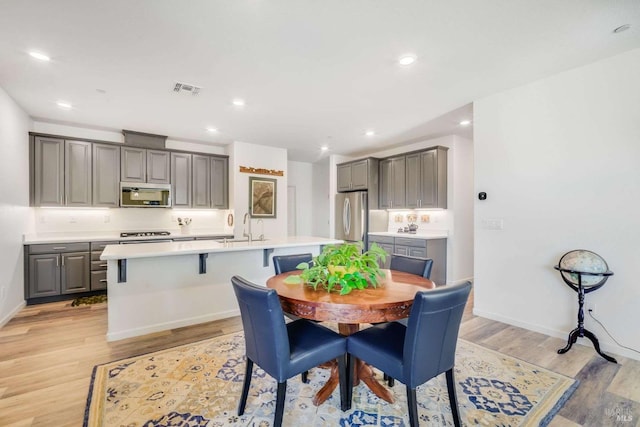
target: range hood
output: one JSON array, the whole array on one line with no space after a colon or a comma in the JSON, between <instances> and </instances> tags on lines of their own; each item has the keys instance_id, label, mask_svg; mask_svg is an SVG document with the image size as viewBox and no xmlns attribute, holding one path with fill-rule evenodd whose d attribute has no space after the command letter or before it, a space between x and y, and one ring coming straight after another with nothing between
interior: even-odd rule
<instances>
[{"instance_id":1,"label":"range hood","mask_svg":"<svg viewBox=\"0 0 640 427\"><path fill-rule=\"evenodd\" d=\"M124 144L129 146L133 146L137 147L155 149L165 149L167 136L146 133L128 130L122 130L124 137Z\"/></svg>"}]
</instances>

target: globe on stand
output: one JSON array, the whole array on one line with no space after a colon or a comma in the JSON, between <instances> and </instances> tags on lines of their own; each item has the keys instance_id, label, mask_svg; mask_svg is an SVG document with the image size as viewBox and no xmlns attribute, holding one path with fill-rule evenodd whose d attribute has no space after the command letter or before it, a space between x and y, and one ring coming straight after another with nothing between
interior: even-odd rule
<instances>
[{"instance_id":1,"label":"globe on stand","mask_svg":"<svg viewBox=\"0 0 640 427\"><path fill-rule=\"evenodd\" d=\"M606 261L596 253L586 250L574 250L564 254L561 258L558 264L554 268L559 271L564 282L571 288L578 293L578 300L579 304L578 315L578 326L574 330L570 332L567 344L564 348L558 350L559 355L567 352L577 340L578 337L585 337L591 340L597 353L610 362L617 363L616 359L603 353L600 349L599 342L595 335L591 332L584 328L584 298L585 294L596 290L603 286L613 272L609 270Z\"/></svg>"}]
</instances>

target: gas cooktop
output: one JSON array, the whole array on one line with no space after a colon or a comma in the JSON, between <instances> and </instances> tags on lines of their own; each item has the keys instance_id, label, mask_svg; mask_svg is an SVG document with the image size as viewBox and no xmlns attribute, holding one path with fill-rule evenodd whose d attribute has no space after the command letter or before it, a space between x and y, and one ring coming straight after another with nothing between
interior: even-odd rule
<instances>
[{"instance_id":1,"label":"gas cooktop","mask_svg":"<svg viewBox=\"0 0 640 427\"><path fill-rule=\"evenodd\" d=\"M120 237L135 237L156 236L169 236L171 232L165 231L136 231L134 232L122 232L120 233Z\"/></svg>"}]
</instances>

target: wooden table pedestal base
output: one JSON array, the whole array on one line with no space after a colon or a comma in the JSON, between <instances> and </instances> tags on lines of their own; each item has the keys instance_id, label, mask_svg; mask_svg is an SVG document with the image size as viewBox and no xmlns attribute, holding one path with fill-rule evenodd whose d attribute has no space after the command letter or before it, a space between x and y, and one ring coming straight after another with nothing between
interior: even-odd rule
<instances>
[{"instance_id":1,"label":"wooden table pedestal base","mask_svg":"<svg viewBox=\"0 0 640 427\"><path fill-rule=\"evenodd\" d=\"M368 365L360 360L356 358L353 376L354 374L353 387L357 386L361 380L380 398L390 403L394 403L394 399L392 393L379 382L375 379L375 375L372 368ZM326 383L317 393L312 400L314 405L318 406L328 399L335 389L339 384L339 374L337 361L334 361L321 366L331 369L330 377ZM345 324L339 323L339 331L341 335L347 336L358 331L360 325L356 324Z\"/></svg>"}]
</instances>

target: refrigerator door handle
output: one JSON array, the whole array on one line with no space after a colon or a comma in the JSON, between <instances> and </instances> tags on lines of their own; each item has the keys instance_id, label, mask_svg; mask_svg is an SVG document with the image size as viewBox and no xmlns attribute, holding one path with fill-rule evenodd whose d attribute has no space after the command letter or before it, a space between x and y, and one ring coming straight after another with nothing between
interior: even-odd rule
<instances>
[{"instance_id":1,"label":"refrigerator door handle","mask_svg":"<svg viewBox=\"0 0 640 427\"><path fill-rule=\"evenodd\" d=\"M343 230L346 237L349 236L351 225L351 208L349 198L345 198L344 202L343 211Z\"/></svg>"}]
</instances>

